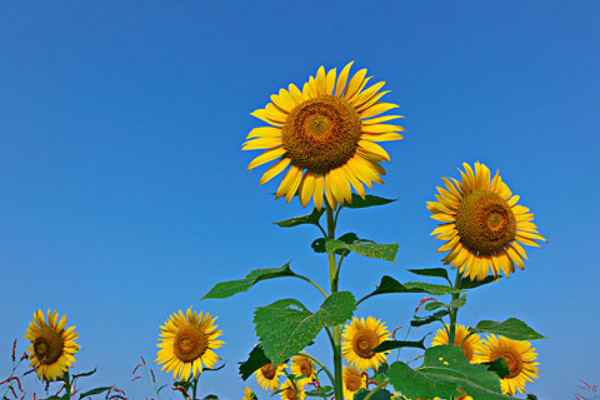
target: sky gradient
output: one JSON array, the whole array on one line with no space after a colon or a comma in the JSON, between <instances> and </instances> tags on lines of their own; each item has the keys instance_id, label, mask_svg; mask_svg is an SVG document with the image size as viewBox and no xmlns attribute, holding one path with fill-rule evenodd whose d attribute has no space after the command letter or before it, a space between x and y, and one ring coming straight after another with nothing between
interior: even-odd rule
<instances>
[{"instance_id":1,"label":"sky gradient","mask_svg":"<svg viewBox=\"0 0 600 400\"><path fill-rule=\"evenodd\" d=\"M426 208L443 176L457 177L462 162L483 162L496 172L533 212L541 233L550 241L541 250L528 247L529 265L509 278L471 293L458 321L465 324L516 316L548 337L534 343L539 355L541 378L525 388L543 399L571 399L581 378L600 384L600 348L596 343L600 326L599 264L593 252L597 230L599 184L600 3L596 1L478 1L282 2L207 1L0 2L0 252L1 256L0 327L0 379L8 374L10 349L16 337L25 350L24 333L37 308L59 310L80 333L77 372L98 366L98 373L84 385L116 385L138 400L152 395L145 383L129 381L140 355L153 362L160 327L172 312L192 306L216 314L227 344L217 353L227 362L224 370L201 377L199 393L215 393L225 399L242 399L244 383L237 377L237 367L257 341L252 324L253 309L283 297L296 297L315 309L320 300L304 282L270 281L230 299L198 301L216 282L243 277L250 269L281 266L291 259L293 268L323 283L327 280L326 257L313 253L309 245L320 233L311 226L284 230L270 223L306 213L297 201L272 200L281 177L259 187L263 167L249 173L246 166L260 151L242 152L240 147L249 130L264 124L248 114L269 102L269 96L292 82L299 86L322 65L329 69L355 60L354 71L365 67L392 92L384 98L401 106L406 140L384 144L391 157L384 185L375 185L373 194L400 200L384 207L342 211L338 233L351 232L382 243L401 243L396 263L349 256L342 273L340 288L361 296L371 291L385 273L403 281L413 279L405 268L440 265L439 241L429 236L436 225ZM407 326L420 295L381 296L361 305L356 315L381 317L389 327ZM324 338L320 336L314 352L325 356ZM159 380L167 383L169 376L159 373ZM429 331L421 327L414 338Z\"/></svg>"}]
</instances>

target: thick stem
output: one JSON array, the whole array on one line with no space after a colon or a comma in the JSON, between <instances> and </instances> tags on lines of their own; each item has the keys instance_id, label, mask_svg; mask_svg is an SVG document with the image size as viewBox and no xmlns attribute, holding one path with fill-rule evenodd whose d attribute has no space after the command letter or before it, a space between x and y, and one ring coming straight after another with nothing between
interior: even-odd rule
<instances>
[{"instance_id":1,"label":"thick stem","mask_svg":"<svg viewBox=\"0 0 600 400\"><path fill-rule=\"evenodd\" d=\"M456 327L458 308L452 308L450 314L450 321L449 344L451 345L455 345ZM454 286L455 289L460 289L462 276L461 272L457 270ZM452 302L458 299L460 295L459 293L453 293L452 296Z\"/></svg>"},{"instance_id":2,"label":"thick stem","mask_svg":"<svg viewBox=\"0 0 600 400\"><path fill-rule=\"evenodd\" d=\"M192 386L192 400L196 400L197 387L198 379L199 381L199 376L196 378L194 378Z\"/></svg>"}]
</instances>

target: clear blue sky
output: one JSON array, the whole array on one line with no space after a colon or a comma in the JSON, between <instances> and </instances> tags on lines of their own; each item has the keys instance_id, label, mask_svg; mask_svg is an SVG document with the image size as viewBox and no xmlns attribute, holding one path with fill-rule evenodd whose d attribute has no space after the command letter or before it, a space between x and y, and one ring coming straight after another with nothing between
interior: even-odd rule
<instances>
[{"instance_id":1,"label":"clear blue sky","mask_svg":"<svg viewBox=\"0 0 600 400\"><path fill-rule=\"evenodd\" d=\"M534 213L541 233L550 240L543 250L531 249L528 269L471 295L459 318L462 323L518 316L549 338L537 343L542 378L526 388L544 399L569 399L580 377L600 384L598 335L600 331L597 246L600 83L600 4L596 1L502 1L255 2L239 1L124 2L123 1L1 2L0 11L0 356L0 377L7 374L11 341L22 338L36 308L59 310L80 333L77 370L99 367L92 384L117 384L137 399L152 395L147 386L128 382L140 355L154 361L159 327L172 312L191 305L218 315L227 345L218 354L228 362L224 370L203 376L200 391L239 400L244 384L237 378L237 362L243 360L256 340L251 322L253 309L281 297L296 297L315 307L319 299L303 283L276 281L263 283L250 292L227 300L197 302L217 281L239 278L252 268L279 266L292 259L292 267L325 282L326 258L311 252L309 245L319 232L308 227L282 231L270 222L305 213L299 204L271 199L280 178L260 188L257 181L265 168L249 173L245 166L260 152L241 152L241 144L250 129L262 124L248 114L267 103L270 95L291 82L300 84L321 65L340 68L351 59L388 85L388 99L401 105L407 139L386 145L392 159L385 182L372 193L401 200L384 208L342 213L340 233L351 231L380 242L401 242L397 263L348 257L340 286L362 295L372 290L384 273L408 281L407 267L439 265L438 241L428 235L435 226L425 206L444 176L457 176L460 163L479 161L500 172L509 186ZM358 315L377 315L393 327L407 324L419 295L375 298L358 309Z\"/></svg>"}]
</instances>

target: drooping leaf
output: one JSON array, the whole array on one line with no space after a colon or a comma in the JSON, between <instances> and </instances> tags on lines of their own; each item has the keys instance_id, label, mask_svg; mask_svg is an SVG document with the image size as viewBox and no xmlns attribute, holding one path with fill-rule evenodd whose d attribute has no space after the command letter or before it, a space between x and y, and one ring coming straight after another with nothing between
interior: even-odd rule
<instances>
[{"instance_id":1,"label":"drooping leaf","mask_svg":"<svg viewBox=\"0 0 600 400\"><path fill-rule=\"evenodd\" d=\"M388 275L382 277L380 284L377 286L376 290L359 300L358 304L369 298L377 295L393 293L426 293L438 295L462 293L463 291L449 286L426 283L418 282L408 282L403 284Z\"/></svg>"},{"instance_id":2,"label":"drooping leaf","mask_svg":"<svg viewBox=\"0 0 600 400\"><path fill-rule=\"evenodd\" d=\"M447 304L439 302L433 302L427 303L424 307L424 309L428 311L432 311L439 308L443 308L442 307L455 309L463 307L466 303L466 295L464 295Z\"/></svg>"},{"instance_id":3,"label":"drooping leaf","mask_svg":"<svg viewBox=\"0 0 600 400\"><path fill-rule=\"evenodd\" d=\"M417 348L425 350L426 348L424 344L425 337L418 341L412 341L392 340L388 340L384 341L374 348L372 351L376 353L395 349L408 347L409 348Z\"/></svg>"},{"instance_id":4,"label":"drooping leaf","mask_svg":"<svg viewBox=\"0 0 600 400\"><path fill-rule=\"evenodd\" d=\"M489 371L496 373L499 377L501 380L510 374L510 370L507 365L506 361L501 357L491 362L482 363L482 364L487 366Z\"/></svg>"},{"instance_id":5,"label":"drooping leaf","mask_svg":"<svg viewBox=\"0 0 600 400\"><path fill-rule=\"evenodd\" d=\"M311 214L306 215L285 220L273 223L281 227L287 228L292 227L304 224L310 224L317 225L321 216L325 212L325 208L323 208L319 211L315 207L311 213Z\"/></svg>"},{"instance_id":6,"label":"drooping leaf","mask_svg":"<svg viewBox=\"0 0 600 400\"><path fill-rule=\"evenodd\" d=\"M495 277L491 275L480 281L470 279L469 277L463 277L461 281L461 286L460 284L461 289L471 289L484 285L494 282L495 282L501 278L501 276L499 275Z\"/></svg>"},{"instance_id":7,"label":"drooping leaf","mask_svg":"<svg viewBox=\"0 0 600 400\"><path fill-rule=\"evenodd\" d=\"M245 361L240 363L239 372L241 377L244 381L250 377L256 370L272 362L266 357L261 345L259 344L253 348L249 355L248 359Z\"/></svg>"},{"instance_id":8,"label":"drooping leaf","mask_svg":"<svg viewBox=\"0 0 600 400\"><path fill-rule=\"evenodd\" d=\"M330 386L321 386L318 390L314 390L306 391L306 396L315 397L330 397L334 392L333 388Z\"/></svg>"},{"instance_id":9,"label":"drooping leaf","mask_svg":"<svg viewBox=\"0 0 600 400\"><path fill-rule=\"evenodd\" d=\"M373 195L366 195L364 199L354 193L352 195L352 202L344 205L345 208L357 209L388 204L397 200L398 199L388 199Z\"/></svg>"},{"instance_id":10,"label":"drooping leaf","mask_svg":"<svg viewBox=\"0 0 600 400\"><path fill-rule=\"evenodd\" d=\"M423 365L415 369L402 362L396 362L391 366L389 377L395 389L409 398L431 399L435 397L448 399L452 397L458 397L462 394L458 389L477 400L506 400L510 398L501 394L500 380L496 374L487 370L487 366L469 363L465 357L462 350L454 346L443 345L433 347L426 350Z\"/></svg>"},{"instance_id":11,"label":"drooping leaf","mask_svg":"<svg viewBox=\"0 0 600 400\"><path fill-rule=\"evenodd\" d=\"M202 399L205 400L217 400L219 399L217 395L213 394L210 394L206 396Z\"/></svg>"},{"instance_id":12,"label":"drooping leaf","mask_svg":"<svg viewBox=\"0 0 600 400\"><path fill-rule=\"evenodd\" d=\"M327 251L326 246L327 239L323 238L318 238L312 242L311 246L314 252L319 253L324 253ZM347 233L341 236L337 239L347 244L351 244L355 242L360 240L356 234L351 232L352 233ZM348 254L349 250L341 248L335 251L336 254Z\"/></svg>"},{"instance_id":13,"label":"drooping leaf","mask_svg":"<svg viewBox=\"0 0 600 400\"><path fill-rule=\"evenodd\" d=\"M86 372L79 373L75 374L72 375L72 378L75 379L80 377L84 377L93 375L97 370L97 368L96 366L93 370Z\"/></svg>"},{"instance_id":14,"label":"drooping leaf","mask_svg":"<svg viewBox=\"0 0 600 400\"><path fill-rule=\"evenodd\" d=\"M443 317L451 313L446 309L440 310L432 314L425 317L419 317L415 316L413 320L410 321L410 325L414 327L418 327L432 323L438 321L443 321Z\"/></svg>"},{"instance_id":15,"label":"drooping leaf","mask_svg":"<svg viewBox=\"0 0 600 400\"><path fill-rule=\"evenodd\" d=\"M212 298L217 299L227 298L239 293L249 290L252 286L261 281L271 279L285 277L299 277L289 268L290 262L289 262L279 268L269 268L253 270L243 279L221 282L215 285L201 300Z\"/></svg>"},{"instance_id":16,"label":"drooping leaf","mask_svg":"<svg viewBox=\"0 0 600 400\"><path fill-rule=\"evenodd\" d=\"M254 320L256 332L259 337L266 356L275 364L280 364L293 355L298 353L314 339L323 328L341 324L351 318L356 307L354 296L349 292L338 292L329 296L315 313L308 311L304 305L298 301L293 299L280 300L270 305L258 308L255 312Z\"/></svg>"},{"instance_id":17,"label":"drooping leaf","mask_svg":"<svg viewBox=\"0 0 600 400\"><path fill-rule=\"evenodd\" d=\"M103 393L111 389L113 387L111 386L108 386L104 387L100 387L93 389L90 390L80 394L79 398L80 400L83 398Z\"/></svg>"},{"instance_id":18,"label":"drooping leaf","mask_svg":"<svg viewBox=\"0 0 600 400\"><path fill-rule=\"evenodd\" d=\"M392 395L393 394L386 389L380 389L372 395L370 399L375 400L390 400ZM364 389L361 389L355 393L354 398L356 400L362 400L372 391L368 391Z\"/></svg>"},{"instance_id":19,"label":"drooping leaf","mask_svg":"<svg viewBox=\"0 0 600 400\"><path fill-rule=\"evenodd\" d=\"M326 243L326 252L333 252L342 249L348 250L367 257L395 262L395 257L399 248L399 243L389 244L364 243L363 242L348 244L340 240L328 240Z\"/></svg>"},{"instance_id":20,"label":"drooping leaf","mask_svg":"<svg viewBox=\"0 0 600 400\"><path fill-rule=\"evenodd\" d=\"M447 270L443 268L438 267L436 268L426 268L412 269L408 269L406 270L416 275L424 276L437 277L445 278L448 282L449 278Z\"/></svg>"},{"instance_id":21,"label":"drooping leaf","mask_svg":"<svg viewBox=\"0 0 600 400\"><path fill-rule=\"evenodd\" d=\"M500 322L488 320L482 320L473 328L469 328L469 331L477 333L490 333L504 336L510 339L517 340L521 340L544 339L545 337L534 330L521 320L514 318L508 318L507 320Z\"/></svg>"}]
</instances>

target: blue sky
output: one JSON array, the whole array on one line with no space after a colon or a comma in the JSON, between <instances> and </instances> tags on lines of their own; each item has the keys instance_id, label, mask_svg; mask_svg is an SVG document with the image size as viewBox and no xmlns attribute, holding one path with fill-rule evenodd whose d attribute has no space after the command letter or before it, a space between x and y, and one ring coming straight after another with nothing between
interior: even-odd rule
<instances>
[{"instance_id":1,"label":"blue sky","mask_svg":"<svg viewBox=\"0 0 600 400\"><path fill-rule=\"evenodd\" d=\"M198 301L216 282L243 277L249 269L279 266L292 259L292 267L325 283L327 259L312 252L308 244L320 234L307 226L285 231L270 223L308 212L297 203L272 199L280 178L262 187L257 184L264 168L249 173L245 166L260 152L241 152L241 144L249 130L262 124L248 113L267 104L270 95L292 82L299 85L321 65L340 68L353 59L393 91L385 98L400 105L407 139L385 145L392 158L384 184L375 187L373 194L401 199L386 207L342 213L339 233L351 231L381 243L400 242L397 263L349 257L341 278L341 288L363 295L371 291L385 273L404 281L411 279L405 268L440 265L439 242L428 234L436 227L426 208L443 176L458 177L457 166L479 160L500 173L511 189L534 213L541 232L549 241L542 250L532 249L526 270L472 294L458 320L469 325L483 319L521 318L549 338L536 342L542 375L528 390L545 399L570 399L580 378L600 384L598 334L600 327L599 265L595 253L598 211L600 51L599 5L598 1L454 2L432 0L363 2L228 2L206 1L158 2L1 2L0 9L0 244L2 283L0 294L0 354L0 377L8 374L10 348L15 337L25 349L23 336L36 308L59 310L80 333L77 370L100 369L89 384L116 384L134 398L150 397L151 389L139 381L131 384L129 375L141 356L154 360L159 327L172 312L191 305L218 315L227 345L218 353L227 362L223 371L202 376L200 393L217 393L225 399L241 398L244 384L237 376L237 366L256 341L251 321L254 308L282 297L295 297L316 308L319 298L301 282L271 281L233 299ZM390 327L406 326L420 295L375 298L361 306L356 314L382 317ZM314 352L325 355L322 336Z\"/></svg>"}]
</instances>

